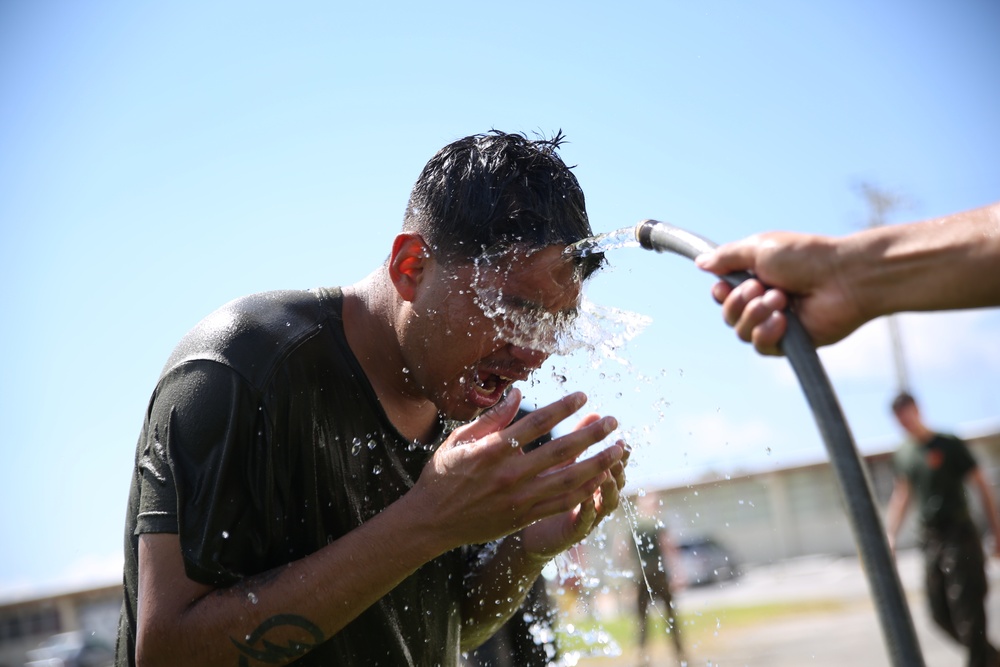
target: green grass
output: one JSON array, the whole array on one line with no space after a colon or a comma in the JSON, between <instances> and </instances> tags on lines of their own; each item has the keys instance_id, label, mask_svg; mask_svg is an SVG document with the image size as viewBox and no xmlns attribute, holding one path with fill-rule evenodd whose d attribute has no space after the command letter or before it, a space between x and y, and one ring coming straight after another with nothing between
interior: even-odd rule
<instances>
[{"instance_id":1,"label":"green grass","mask_svg":"<svg viewBox=\"0 0 1000 667\"><path fill-rule=\"evenodd\" d=\"M680 629L685 644L690 646L711 643L720 632L776 621L786 618L809 614L830 612L842 609L845 603L835 600L803 600L799 601L775 602L756 605L715 607L693 612L682 611L679 615ZM608 643L607 638L611 639L625 652L638 645L638 629L636 617L631 614L622 614L614 617L604 618L599 621L591 618L583 618L576 621L561 620L556 629L561 650L593 653L595 649ZM657 611L651 610L647 637L653 641L661 641L666 633L666 622Z\"/></svg>"}]
</instances>

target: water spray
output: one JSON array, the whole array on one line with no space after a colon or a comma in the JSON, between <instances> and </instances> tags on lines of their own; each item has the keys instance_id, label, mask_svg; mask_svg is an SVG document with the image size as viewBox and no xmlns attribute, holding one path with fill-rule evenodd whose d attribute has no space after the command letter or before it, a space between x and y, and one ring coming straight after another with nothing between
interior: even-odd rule
<instances>
[{"instance_id":1,"label":"water spray","mask_svg":"<svg viewBox=\"0 0 1000 667\"><path fill-rule=\"evenodd\" d=\"M808 333L792 311L786 309L787 329L780 346L796 374L811 409L829 455L847 511L849 520L876 607L892 664L898 667L918 667L924 665L912 620L888 544L885 531L876 507L869 479L863 466L851 432L828 377ZM698 235L664 222L646 219L634 227L634 237L641 247L659 252L671 252L691 259L713 250L718 245ZM749 272L735 272L723 276L722 280L734 287L753 277Z\"/></svg>"}]
</instances>

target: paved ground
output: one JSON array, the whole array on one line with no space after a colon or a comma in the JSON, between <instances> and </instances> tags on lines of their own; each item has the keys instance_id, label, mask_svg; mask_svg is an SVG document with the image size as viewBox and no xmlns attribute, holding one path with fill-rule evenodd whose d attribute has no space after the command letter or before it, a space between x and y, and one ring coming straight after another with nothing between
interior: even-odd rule
<instances>
[{"instance_id":1,"label":"paved ground","mask_svg":"<svg viewBox=\"0 0 1000 667\"><path fill-rule=\"evenodd\" d=\"M742 618L730 624L725 618L716 619L717 627L713 632L702 632L698 643L689 647L689 665L719 667L881 667L890 665L877 616L871 602L866 581L856 558L810 558L754 569L736 581L714 587L681 591L677 601L682 611L702 618L714 609L758 605L772 601L796 611L758 620ZM919 553L900 553L898 565L927 667L958 667L964 664L964 653L933 625L928 615L922 589ZM666 637L658 637L650 661L644 663L634 652L619 656L581 659L577 667L619 667L676 665ZM1000 644L1000 561L990 563L991 593L989 600L990 636Z\"/></svg>"}]
</instances>

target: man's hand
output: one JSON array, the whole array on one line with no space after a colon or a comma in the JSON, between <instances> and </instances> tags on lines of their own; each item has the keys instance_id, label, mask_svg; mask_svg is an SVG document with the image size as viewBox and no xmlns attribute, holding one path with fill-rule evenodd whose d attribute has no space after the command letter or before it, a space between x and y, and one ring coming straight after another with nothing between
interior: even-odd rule
<instances>
[{"instance_id":1,"label":"man's hand","mask_svg":"<svg viewBox=\"0 0 1000 667\"><path fill-rule=\"evenodd\" d=\"M723 318L745 342L752 342L760 354L780 355L778 344L787 326L783 311L790 304L817 347L840 341L868 319L859 307L856 296L841 275L836 240L820 236L787 232L770 232L720 246L714 251L698 257L696 263L701 268L721 276L736 271L749 271L757 277L733 288L723 281L713 285L712 295L723 307Z\"/></svg>"},{"instance_id":2,"label":"man's hand","mask_svg":"<svg viewBox=\"0 0 1000 667\"><path fill-rule=\"evenodd\" d=\"M581 393L571 394L512 423L521 397L516 389L510 395L489 412L473 422L456 430L428 462L411 494L426 510L450 547L488 542L553 516L553 520L530 532L531 552L539 556L556 552L579 540L617 506L619 490L624 483L624 467L627 457L624 443L617 443L580 462L578 457L618 427L615 418L587 415L573 431L525 454L522 447L542 436L582 407L587 398Z\"/></svg>"},{"instance_id":3,"label":"man's hand","mask_svg":"<svg viewBox=\"0 0 1000 667\"><path fill-rule=\"evenodd\" d=\"M615 443L624 453L621 459L612 465L605 479L591 497L569 511L543 519L521 530L522 546L527 554L544 560L548 560L587 537L604 519L616 510L620 502L620 493L625 484L625 470L631 450L624 441L620 440ZM595 416L591 416L581 421L577 428L582 428L591 423Z\"/></svg>"}]
</instances>

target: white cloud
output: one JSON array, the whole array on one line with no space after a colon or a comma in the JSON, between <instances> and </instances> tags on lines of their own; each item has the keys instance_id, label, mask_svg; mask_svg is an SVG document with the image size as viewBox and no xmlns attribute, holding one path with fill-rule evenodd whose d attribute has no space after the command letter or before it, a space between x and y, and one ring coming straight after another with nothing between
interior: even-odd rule
<instances>
[{"instance_id":1,"label":"white cloud","mask_svg":"<svg viewBox=\"0 0 1000 667\"><path fill-rule=\"evenodd\" d=\"M661 483L699 475L710 469L721 471L738 469L766 457L777 439L777 434L770 423L763 419L735 420L720 411L709 413L682 415L675 420L658 424L652 431L646 444L640 446L633 452L629 475L630 483L641 486Z\"/></svg>"},{"instance_id":2,"label":"white cloud","mask_svg":"<svg viewBox=\"0 0 1000 667\"><path fill-rule=\"evenodd\" d=\"M879 319L863 326L838 344L820 349L820 358L832 380L843 379L857 380L862 379L880 379L892 376L893 361L888 322L884 319Z\"/></svg>"},{"instance_id":3,"label":"white cloud","mask_svg":"<svg viewBox=\"0 0 1000 667\"><path fill-rule=\"evenodd\" d=\"M0 580L0 600L10 600L29 599L34 597L116 584L121 581L123 569L123 554L117 551L109 554L85 554L62 570L51 575L42 584L37 580L20 579L16 580Z\"/></svg>"},{"instance_id":4,"label":"white cloud","mask_svg":"<svg viewBox=\"0 0 1000 667\"><path fill-rule=\"evenodd\" d=\"M958 369L967 365L981 371L1000 372L1000 310L970 310L963 311L932 313L906 313L897 316L904 361L909 371L914 372ZM873 380L884 381L895 374L890 331L887 320L881 318L867 324L840 343L820 350L820 357L831 378L837 380Z\"/></svg>"},{"instance_id":5,"label":"white cloud","mask_svg":"<svg viewBox=\"0 0 1000 667\"><path fill-rule=\"evenodd\" d=\"M937 370L946 369L961 365L971 364L983 371L1000 371L1000 310L970 310L951 313L935 313L907 314L900 316L902 346L908 362L920 369Z\"/></svg>"}]
</instances>

